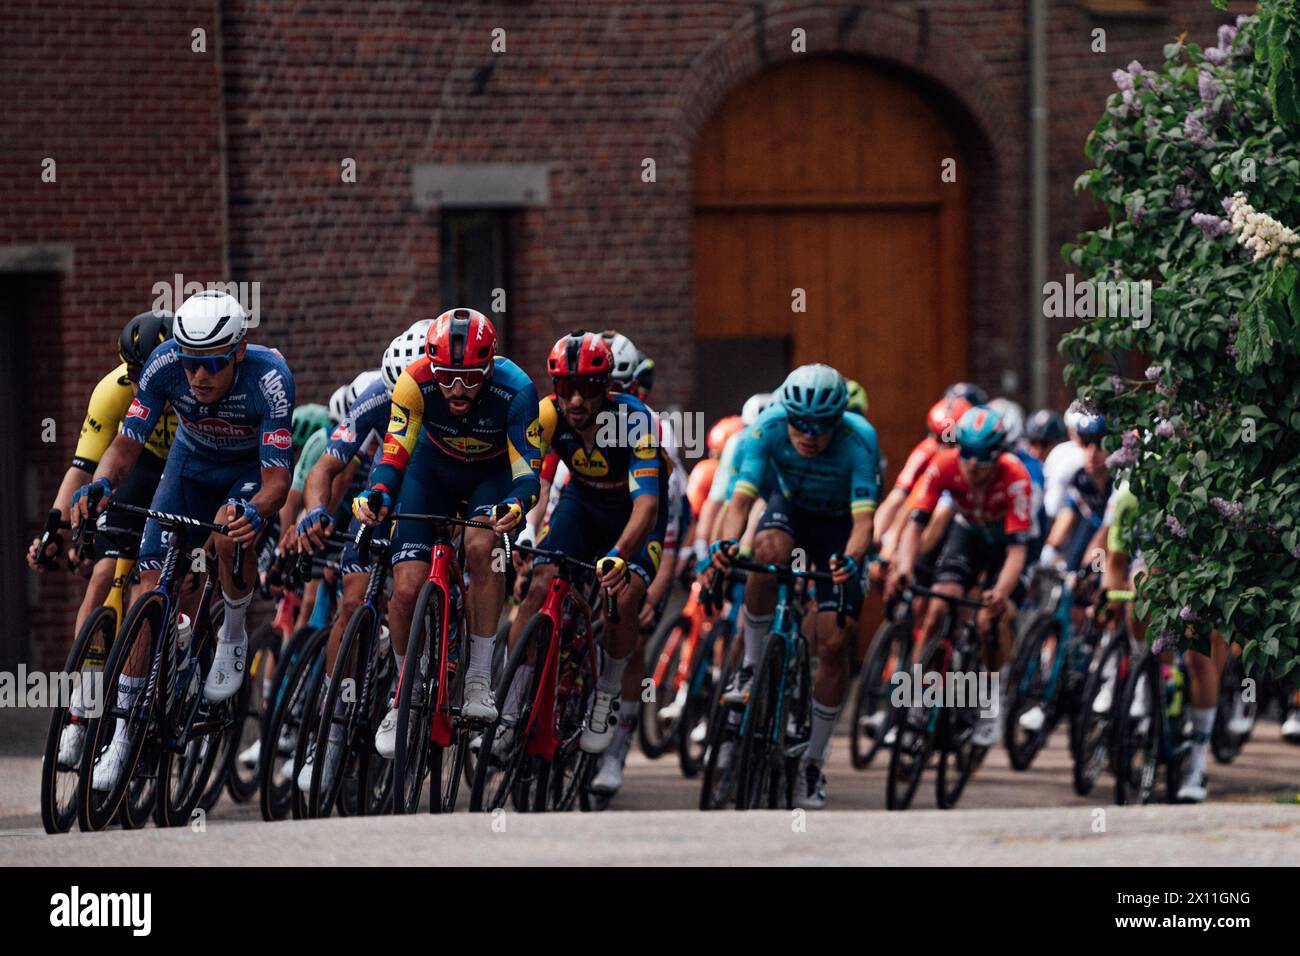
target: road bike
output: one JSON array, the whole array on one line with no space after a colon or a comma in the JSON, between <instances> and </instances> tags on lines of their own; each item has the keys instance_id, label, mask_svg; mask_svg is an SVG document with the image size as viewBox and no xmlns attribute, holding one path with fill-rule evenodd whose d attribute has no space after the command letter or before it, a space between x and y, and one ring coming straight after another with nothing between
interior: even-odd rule
<instances>
[{"instance_id":1,"label":"road bike","mask_svg":"<svg viewBox=\"0 0 1300 956\"><path fill-rule=\"evenodd\" d=\"M1175 651L1172 663L1167 664L1149 647L1142 647L1134 657L1118 701L1115 723L1116 804L1144 804L1153 800L1158 772L1163 766L1167 801L1174 802L1182 779L1183 764L1192 747L1189 716L1184 704L1190 683L1182 653Z\"/></svg>"},{"instance_id":2,"label":"road bike","mask_svg":"<svg viewBox=\"0 0 1300 956\"><path fill-rule=\"evenodd\" d=\"M476 761L469 809L476 811L502 809L508 801L519 811L568 811L577 803L584 811L595 807L589 787L598 760L578 746L594 697L597 672L597 629L592 608L599 602L599 566L532 546L514 545L520 552L551 561L558 567L541 608L529 620L509 656L495 694L501 711L482 736ZM613 596L606 593L604 611L611 624L619 621ZM506 713L510 701L518 701L518 711Z\"/></svg>"}]
</instances>

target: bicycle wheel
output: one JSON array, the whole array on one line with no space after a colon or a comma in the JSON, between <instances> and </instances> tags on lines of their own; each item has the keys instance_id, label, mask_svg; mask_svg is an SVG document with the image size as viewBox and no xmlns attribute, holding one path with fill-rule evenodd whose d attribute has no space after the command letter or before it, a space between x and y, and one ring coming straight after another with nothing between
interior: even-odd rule
<instances>
[{"instance_id":1,"label":"bicycle wheel","mask_svg":"<svg viewBox=\"0 0 1300 956\"><path fill-rule=\"evenodd\" d=\"M155 821L160 828L188 824L204 793L216 762L222 739L234 725L235 703L233 699L215 703L205 700L202 691L204 679L215 653L215 642L206 642L197 659L191 659L187 668L178 672L171 705L164 710L163 739L159 748L155 810Z\"/></svg>"},{"instance_id":2,"label":"bicycle wheel","mask_svg":"<svg viewBox=\"0 0 1300 956\"><path fill-rule=\"evenodd\" d=\"M267 674L278 675L281 649L281 632L270 624L263 624L250 635L248 679L243 689L235 727L231 735L231 751L226 778L226 791L235 803L247 802L258 790L257 762L241 762L240 756L260 740L268 720L273 693L274 683L268 683Z\"/></svg>"},{"instance_id":3,"label":"bicycle wheel","mask_svg":"<svg viewBox=\"0 0 1300 956\"><path fill-rule=\"evenodd\" d=\"M526 809L529 801L521 799L517 790L521 777L528 778L529 774L522 772L527 761L527 735L521 731L529 725L553 629L552 620L538 613L529 622L507 661L496 696L501 703L501 712L483 734L475 766L469 809L474 812L500 810L512 796L518 809ZM511 699L512 687L518 696L520 710L508 720L504 705ZM530 652L534 663L526 680L518 672L527 662ZM525 681L515 688L516 680Z\"/></svg>"},{"instance_id":4,"label":"bicycle wheel","mask_svg":"<svg viewBox=\"0 0 1300 956\"><path fill-rule=\"evenodd\" d=\"M1060 683L1059 679L1049 688L1058 657L1065 652L1061 621L1054 616L1044 614L1029 623L1017 645L1013 662L1008 675L1004 734L1006 746L1012 767L1019 771L1027 770L1046 742L1055 723ZM1022 726L1021 718L1032 710L1039 712L1039 725L1032 730Z\"/></svg>"},{"instance_id":5,"label":"bicycle wheel","mask_svg":"<svg viewBox=\"0 0 1300 956\"><path fill-rule=\"evenodd\" d=\"M683 615L678 617L669 628L661 632L652 645L647 660L654 693L650 701L642 700L638 728L638 739L644 755L650 759L657 759L676 745L675 734L681 723L683 701L679 701L678 672L681 654L685 648L691 624L690 619Z\"/></svg>"},{"instance_id":6,"label":"bicycle wheel","mask_svg":"<svg viewBox=\"0 0 1300 956\"><path fill-rule=\"evenodd\" d=\"M725 683L725 676L729 674L729 659L733 650L732 632L729 621L722 619L714 623L712 627L702 638L702 649L697 653L683 710L681 725L677 736L679 765L685 778L692 779L700 773L706 757L709 726L721 681Z\"/></svg>"},{"instance_id":7,"label":"bicycle wheel","mask_svg":"<svg viewBox=\"0 0 1300 956\"><path fill-rule=\"evenodd\" d=\"M263 735L258 767L259 803L263 819L269 821L284 819L290 812L296 789L296 773L300 757L297 746L304 717L310 683L316 670L322 670L328 629L320 628L302 636L295 651L286 653L288 666L281 669L282 677L277 675L278 692L273 699L273 708Z\"/></svg>"},{"instance_id":8,"label":"bicycle wheel","mask_svg":"<svg viewBox=\"0 0 1300 956\"><path fill-rule=\"evenodd\" d=\"M393 813L408 814L418 812L425 776L430 766L430 730L436 707L442 669L441 646L445 595L437 584L427 580L418 594L397 699L398 718L393 762L394 796Z\"/></svg>"},{"instance_id":9,"label":"bicycle wheel","mask_svg":"<svg viewBox=\"0 0 1300 956\"><path fill-rule=\"evenodd\" d=\"M330 816L350 771L352 783L356 784L356 749L370 749L370 741L363 741L361 748L356 748L357 720L364 707L357 698L370 651L371 637L377 629L377 614L372 606L362 603L353 613L341 638L332 673L319 710L314 713L315 726L308 729L314 740L314 765L307 803L307 815L311 818ZM328 786L324 786L323 773L332 747L341 751Z\"/></svg>"},{"instance_id":10,"label":"bicycle wheel","mask_svg":"<svg viewBox=\"0 0 1300 956\"><path fill-rule=\"evenodd\" d=\"M105 829L118 811L129 786L153 724L153 707L142 708L138 697L131 707L122 707L119 703L119 683L134 649L137 657L151 660L155 637L164 628L167 602L161 593L151 591L140 596L133 605L105 663L101 715L88 723L79 772L78 819L81 830L91 832ZM93 767L115 737L119 718L123 723L122 737L126 747L123 769L111 787L97 791L93 785Z\"/></svg>"},{"instance_id":11,"label":"bicycle wheel","mask_svg":"<svg viewBox=\"0 0 1300 956\"><path fill-rule=\"evenodd\" d=\"M1163 730L1161 670L1159 657L1145 648L1137 657L1132 659L1129 673L1118 701L1115 722L1115 799L1117 804L1145 804L1151 800L1159 759Z\"/></svg>"},{"instance_id":12,"label":"bicycle wheel","mask_svg":"<svg viewBox=\"0 0 1300 956\"><path fill-rule=\"evenodd\" d=\"M720 809L734 799L737 768L735 758L739 742L741 709L727 705L721 698L737 665L742 642L735 640L723 659L723 665L710 697L703 757L700 805L701 810Z\"/></svg>"},{"instance_id":13,"label":"bicycle wheel","mask_svg":"<svg viewBox=\"0 0 1300 956\"><path fill-rule=\"evenodd\" d=\"M943 707L938 739L939 747L936 781L936 801L940 809L949 809L955 806L970 778L983 761L988 748L975 744L973 739L980 712L980 704ZM978 673L963 669L965 687L977 686Z\"/></svg>"},{"instance_id":14,"label":"bicycle wheel","mask_svg":"<svg viewBox=\"0 0 1300 956\"><path fill-rule=\"evenodd\" d=\"M66 763L59 763L60 743L66 728L77 724L84 745L89 717L73 715L70 707L58 707L52 716L47 735L42 766L40 799L42 821L45 831L51 834L67 832L76 820L77 789L80 753ZM79 710L94 702L98 687L102 689L103 667L116 630L117 619L115 611L108 607L98 607L87 617L74 640L61 675L69 675L65 685L72 688L71 702L77 702Z\"/></svg>"},{"instance_id":15,"label":"bicycle wheel","mask_svg":"<svg viewBox=\"0 0 1300 956\"><path fill-rule=\"evenodd\" d=\"M540 772L535 806L537 810L565 812L573 809L581 785L588 775L588 765L596 762L593 756L582 751L579 744L582 731L593 701L597 676L585 637L575 645L572 635L564 635L560 654L557 685L557 749L551 762Z\"/></svg>"},{"instance_id":16,"label":"bicycle wheel","mask_svg":"<svg viewBox=\"0 0 1300 956\"><path fill-rule=\"evenodd\" d=\"M1229 654L1223 673L1216 709L1215 719L1211 734L1210 747L1216 762L1223 764L1231 764L1251 735L1259 709L1258 700L1243 701L1242 715L1250 721L1252 729L1242 734L1235 734L1229 731L1228 725L1237 715L1237 704L1242 698L1243 685L1246 675L1238 657Z\"/></svg>"},{"instance_id":17,"label":"bicycle wheel","mask_svg":"<svg viewBox=\"0 0 1300 956\"><path fill-rule=\"evenodd\" d=\"M359 796L364 792L366 799L364 808L356 811L358 815L383 815L391 812L393 792L393 761L380 756L373 748L374 736L387 713L390 689L396 689L395 661L391 652L380 652L377 662L364 737L359 746L363 747L358 763L358 780L364 782L365 789L357 791Z\"/></svg>"},{"instance_id":18,"label":"bicycle wheel","mask_svg":"<svg viewBox=\"0 0 1300 956\"><path fill-rule=\"evenodd\" d=\"M1100 646L1091 663L1083 686L1073 754L1072 782L1076 793L1084 797L1090 793L1111 751L1117 702L1121 685L1121 669L1128 650L1129 636L1123 631L1105 633ZM1098 703L1103 692L1110 697L1109 704L1103 699Z\"/></svg>"},{"instance_id":19,"label":"bicycle wheel","mask_svg":"<svg viewBox=\"0 0 1300 956\"><path fill-rule=\"evenodd\" d=\"M886 805L889 810L904 810L910 806L921 781L925 767L936 747L942 710L941 702L925 704L921 688L914 688L914 694L897 713L894 726L895 731L886 783ZM938 638L932 638L922 649L918 657L923 674L939 674L943 671L945 650L943 642Z\"/></svg>"},{"instance_id":20,"label":"bicycle wheel","mask_svg":"<svg viewBox=\"0 0 1300 956\"><path fill-rule=\"evenodd\" d=\"M867 769L894 723L896 710L891 703L892 677L897 672L907 673L912 641L912 628L909 620L897 621L885 620L880 626L873 639L859 675L850 722L850 749L852 766L858 770Z\"/></svg>"},{"instance_id":21,"label":"bicycle wheel","mask_svg":"<svg viewBox=\"0 0 1300 956\"><path fill-rule=\"evenodd\" d=\"M784 791L785 758L782 745L785 733L777 716L782 712L783 674L785 667L785 642L783 637L769 633L760 662L755 669L750 697L743 716L739 756L739 770L736 803L737 810L756 808L764 805L775 809L778 793Z\"/></svg>"}]
</instances>

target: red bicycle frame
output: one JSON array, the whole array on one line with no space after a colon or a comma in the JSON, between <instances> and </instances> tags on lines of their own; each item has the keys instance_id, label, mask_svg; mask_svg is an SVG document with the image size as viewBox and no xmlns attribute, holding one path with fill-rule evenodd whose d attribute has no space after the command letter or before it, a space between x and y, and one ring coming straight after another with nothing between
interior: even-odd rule
<instances>
[{"instance_id":1,"label":"red bicycle frame","mask_svg":"<svg viewBox=\"0 0 1300 956\"><path fill-rule=\"evenodd\" d=\"M559 743L556 722L556 707L560 646L563 638L562 623L565 617L565 600L571 600L570 613L581 613L583 622L583 646L574 646L570 653L589 654L593 672L595 671L595 643L592 639L592 615L590 606L581 595L573 593L573 583L562 564L561 571L551 581L546 599L537 613L551 620L551 635L537 691L528 721L523 730L527 740L526 751L529 756L541 757L548 761L553 760Z\"/></svg>"}]
</instances>

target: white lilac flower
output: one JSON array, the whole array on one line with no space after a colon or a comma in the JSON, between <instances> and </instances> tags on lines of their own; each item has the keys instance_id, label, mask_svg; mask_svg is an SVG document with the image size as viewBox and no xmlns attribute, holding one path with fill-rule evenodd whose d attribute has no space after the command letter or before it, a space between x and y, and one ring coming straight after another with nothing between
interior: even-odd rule
<instances>
[{"instance_id":1,"label":"white lilac flower","mask_svg":"<svg viewBox=\"0 0 1300 956\"><path fill-rule=\"evenodd\" d=\"M1254 253L1253 259L1257 261L1271 256L1275 258L1275 265L1281 266L1288 257L1300 251L1300 234L1267 214L1258 212L1248 204L1244 193L1239 192L1233 195L1231 210L1231 229L1236 235L1238 243Z\"/></svg>"},{"instance_id":2,"label":"white lilac flower","mask_svg":"<svg viewBox=\"0 0 1300 956\"><path fill-rule=\"evenodd\" d=\"M1191 207L1193 203L1190 189L1185 184L1177 184L1174 189L1173 196L1171 202L1172 207L1177 210L1183 210Z\"/></svg>"}]
</instances>

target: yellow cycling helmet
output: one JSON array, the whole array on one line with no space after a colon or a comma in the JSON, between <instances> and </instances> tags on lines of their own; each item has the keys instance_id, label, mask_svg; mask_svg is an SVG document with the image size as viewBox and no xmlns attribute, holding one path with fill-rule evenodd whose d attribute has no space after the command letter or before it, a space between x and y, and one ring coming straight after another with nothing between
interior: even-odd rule
<instances>
[{"instance_id":1,"label":"yellow cycling helmet","mask_svg":"<svg viewBox=\"0 0 1300 956\"><path fill-rule=\"evenodd\" d=\"M868 397L862 385L856 380L848 379L846 383L848 399L846 410L865 416L868 409Z\"/></svg>"}]
</instances>

